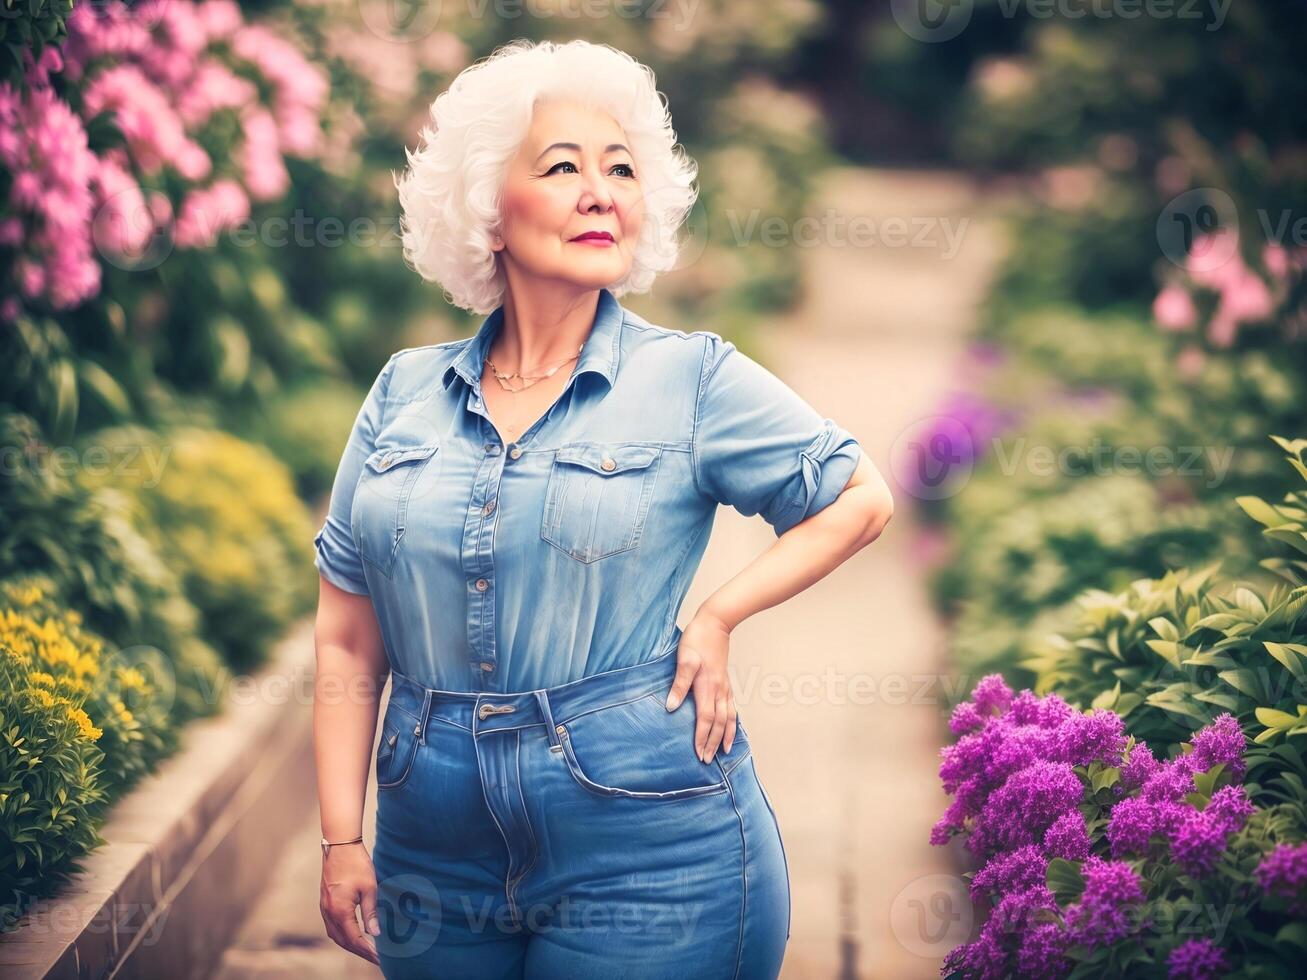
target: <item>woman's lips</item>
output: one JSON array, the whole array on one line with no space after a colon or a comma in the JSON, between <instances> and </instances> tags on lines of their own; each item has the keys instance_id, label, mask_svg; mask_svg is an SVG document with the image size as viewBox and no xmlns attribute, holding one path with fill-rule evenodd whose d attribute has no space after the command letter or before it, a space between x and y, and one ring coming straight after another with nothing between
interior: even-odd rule
<instances>
[{"instance_id":1,"label":"woman's lips","mask_svg":"<svg viewBox=\"0 0 1307 980\"><path fill-rule=\"evenodd\" d=\"M577 237L571 240L572 243L587 245L604 247L611 246L615 244L614 240L608 235L596 233L590 233Z\"/></svg>"}]
</instances>

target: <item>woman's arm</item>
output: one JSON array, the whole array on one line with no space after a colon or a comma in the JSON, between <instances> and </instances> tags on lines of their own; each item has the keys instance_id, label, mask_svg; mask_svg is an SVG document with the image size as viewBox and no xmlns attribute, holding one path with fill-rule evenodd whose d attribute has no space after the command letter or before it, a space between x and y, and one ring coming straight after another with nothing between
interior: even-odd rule
<instances>
[{"instance_id":1,"label":"woman's arm","mask_svg":"<svg viewBox=\"0 0 1307 980\"><path fill-rule=\"evenodd\" d=\"M710 761L719 744L729 753L734 741L737 712L727 673L730 631L756 612L783 602L818 581L879 536L893 515L893 496L879 471L863 452L845 487L833 502L780 535L767 550L707 598L684 629L678 659L678 669L667 704L672 711L694 685L697 711L696 747L704 761Z\"/></svg>"},{"instance_id":2,"label":"woman's arm","mask_svg":"<svg viewBox=\"0 0 1307 980\"><path fill-rule=\"evenodd\" d=\"M703 602L694 616L707 618L728 633L751 615L788 599L819 581L858 551L878 538L893 514L893 499L883 477L864 453L844 489L832 504L799 523L775 540L773 545Z\"/></svg>"},{"instance_id":3,"label":"woman's arm","mask_svg":"<svg viewBox=\"0 0 1307 980\"><path fill-rule=\"evenodd\" d=\"M315 626L316 664L313 717L316 772L323 836L329 841L348 841L360 835L381 691L390 670L371 597L344 591L320 576L320 597ZM362 843L330 847L324 861L320 905L330 937L341 946L377 964L374 942L359 929L355 908L360 906L369 932L377 934L375 874Z\"/></svg>"}]
</instances>

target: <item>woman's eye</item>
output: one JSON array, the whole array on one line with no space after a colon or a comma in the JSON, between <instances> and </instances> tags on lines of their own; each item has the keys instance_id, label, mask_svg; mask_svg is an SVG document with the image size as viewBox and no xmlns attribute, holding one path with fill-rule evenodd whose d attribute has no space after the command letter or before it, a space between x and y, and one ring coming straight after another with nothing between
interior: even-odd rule
<instances>
[{"instance_id":1,"label":"woman's eye","mask_svg":"<svg viewBox=\"0 0 1307 980\"><path fill-rule=\"evenodd\" d=\"M561 161L549 168L548 173L553 173L559 170L560 167L568 167L572 168L572 172L579 172L574 164L570 161ZM618 164L613 167L614 170L621 169L627 172L622 175L630 178L635 178L635 173L632 165L628 164Z\"/></svg>"}]
</instances>

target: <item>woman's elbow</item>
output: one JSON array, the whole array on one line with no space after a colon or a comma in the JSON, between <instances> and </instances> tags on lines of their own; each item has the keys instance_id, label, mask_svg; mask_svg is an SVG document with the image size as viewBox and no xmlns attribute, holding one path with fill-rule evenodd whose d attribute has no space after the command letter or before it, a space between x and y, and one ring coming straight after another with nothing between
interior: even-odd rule
<instances>
[{"instance_id":1,"label":"woman's elbow","mask_svg":"<svg viewBox=\"0 0 1307 980\"><path fill-rule=\"evenodd\" d=\"M888 488L882 484L880 488L869 488L866 523L862 539L863 546L877 540L894 514L894 500Z\"/></svg>"}]
</instances>

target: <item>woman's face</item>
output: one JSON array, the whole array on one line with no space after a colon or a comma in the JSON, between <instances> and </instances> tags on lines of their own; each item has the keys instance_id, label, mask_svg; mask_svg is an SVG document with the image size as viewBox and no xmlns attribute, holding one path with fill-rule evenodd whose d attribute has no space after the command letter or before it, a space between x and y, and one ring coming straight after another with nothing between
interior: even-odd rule
<instances>
[{"instance_id":1,"label":"woman's face","mask_svg":"<svg viewBox=\"0 0 1307 980\"><path fill-rule=\"evenodd\" d=\"M571 101L548 101L537 104L529 131L508 169L503 195L501 244L494 246L507 266L510 279L519 274L572 283L587 289L605 287L623 278L630 269L643 217L642 188L623 130L609 114ZM580 239L587 233L607 233L608 238Z\"/></svg>"}]
</instances>

